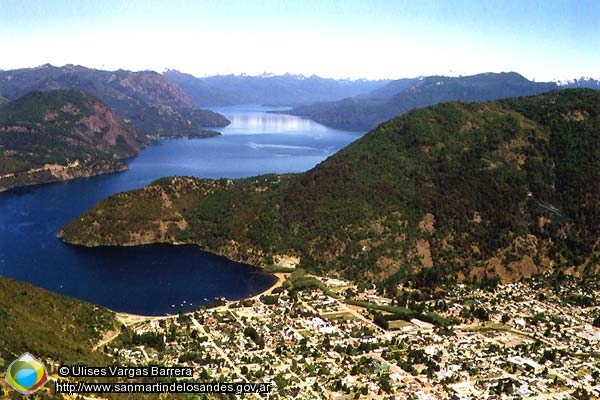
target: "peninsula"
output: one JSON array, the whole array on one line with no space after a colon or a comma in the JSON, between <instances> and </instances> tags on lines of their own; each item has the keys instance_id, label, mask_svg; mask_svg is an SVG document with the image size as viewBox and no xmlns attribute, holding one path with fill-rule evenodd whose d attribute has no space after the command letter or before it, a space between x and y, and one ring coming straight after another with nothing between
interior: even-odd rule
<instances>
[{"instance_id":1,"label":"peninsula","mask_svg":"<svg viewBox=\"0 0 600 400\"><path fill-rule=\"evenodd\" d=\"M110 196L63 228L60 235L65 242L89 246L110 245L134 245L159 242L194 244L237 261L266 266L285 256L295 256L300 266L312 272L341 276L357 281L378 283L392 292L399 282L430 288L445 282L498 280L509 281L553 270L562 270L575 275L590 275L598 272L597 257L600 187L597 134L600 130L600 94L594 90L575 89L485 103L448 103L417 110L385 123L306 173L291 175L269 175L237 180L205 180L183 177L163 178L140 190Z\"/></svg>"}]
</instances>

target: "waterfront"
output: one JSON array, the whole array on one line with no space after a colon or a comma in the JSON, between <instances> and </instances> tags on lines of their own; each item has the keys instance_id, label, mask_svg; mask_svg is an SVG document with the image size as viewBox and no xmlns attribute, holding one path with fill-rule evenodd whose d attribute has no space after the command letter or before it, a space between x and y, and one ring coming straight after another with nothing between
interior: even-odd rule
<instances>
[{"instance_id":1,"label":"waterfront","mask_svg":"<svg viewBox=\"0 0 600 400\"><path fill-rule=\"evenodd\" d=\"M179 139L159 141L143 150L138 157L129 161L129 168L126 172L33 187L27 187L0 194L0 275L14 278L57 292L103 305L115 310L147 315L160 315L191 310L204 301L219 296L234 299L254 295L274 283L274 277L257 269L202 252L195 247L157 245L132 248L107 248L87 249L66 245L55 237L61 227L104 197L117 192L139 188L162 176L183 175L211 178L237 178L272 172L300 172L310 168L360 136L356 133L333 130L305 119L283 115L265 113L261 107L218 109L234 123L223 130L223 136L205 139Z\"/></svg>"}]
</instances>

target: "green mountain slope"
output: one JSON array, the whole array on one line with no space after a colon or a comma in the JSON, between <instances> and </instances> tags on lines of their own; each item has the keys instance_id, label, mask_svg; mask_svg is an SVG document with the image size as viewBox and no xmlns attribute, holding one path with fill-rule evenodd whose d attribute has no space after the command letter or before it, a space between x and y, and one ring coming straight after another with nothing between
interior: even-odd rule
<instances>
[{"instance_id":1,"label":"green mountain slope","mask_svg":"<svg viewBox=\"0 0 600 400\"><path fill-rule=\"evenodd\" d=\"M101 307L85 302L49 292L31 285L0 276L0 345L0 357L9 362L26 351L42 359L49 358L64 363L73 364L84 363L90 365L106 365L108 360L103 354L91 351L92 347L100 340L105 332L119 327L114 313Z\"/></svg>"},{"instance_id":2,"label":"green mountain slope","mask_svg":"<svg viewBox=\"0 0 600 400\"><path fill-rule=\"evenodd\" d=\"M158 73L150 71L135 72L122 70L114 71L105 71L70 65L55 67L47 64L36 68L27 68L0 72L0 95L10 99L15 99L31 91L45 91L63 89L74 89L81 90L98 98L109 106L122 118L129 121L143 134L166 136L195 135L202 134L203 128L227 126L229 122L224 116L205 110L198 110L186 95L175 85Z\"/></svg>"},{"instance_id":3,"label":"green mountain slope","mask_svg":"<svg viewBox=\"0 0 600 400\"><path fill-rule=\"evenodd\" d=\"M414 109L451 101L486 101L517 96L534 95L559 88L555 83L538 83L529 81L517 73L487 73L464 77L455 77L433 76L417 79L405 79L391 82L387 85L364 96L349 98L334 102L318 103L311 105L297 107L286 113L310 118L318 122L341 129L360 130L367 130L375 128L378 124Z\"/></svg>"},{"instance_id":4,"label":"green mountain slope","mask_svg":"<svg viewBox=\"0 0 600 400\"><path fill-rule=\"evenodd\" d=\"M141 190L111 196L66 226L60 234L66 242L87 245L132 245L155 242L188 242L239 261L268 265L284 255L296 255L305 269L392 284L407 279L418 285L430 285L440 281L498 276L507 280L557 268L577 273L591 273L598 270L600 211L600 92L580 89L486 103L448 103L414 111L387 122L304 174L215 181L181 177L161 179Z\"/></svg>"},{"instance_id":5,"label":"green mountain slope","mask_svg":"<svg viewBox=\"0 0 600 400\"><path fill-rule=\"evenodd\" d=\"M43 363L51 377L58 378L57 365L84 365L92 367L115 365L115 360L103 353L101 349L92 350L102 339L120 331L121 325L114 312L96 305L47 291L31 285L0 276L0 367L5 371L12 362L25 352L29 352ZM34 399L58 399L73 398L73 396L55 393L54 382L50 381L42 389L30 397ZM164 398L159 394L119 393L101 395L107 399L131 399ZM0 399L20 399L25 398L6 384L3 376L0 385ZM72 381L115 382L117 380L104 377L80 378L68 379ZM186 395L174 394L168 398L184 398Z\"/></svg>"},{"instance_id":6,"label":"green mountain slope","mask_svg":"<svg viewBox=\"0 0 600 400\"><path fill-rule=\"evenodd\" d=\"M18 99L0 106L0 191L15 186L55 181L116 171L127 167L118 160L136 155L144 141L132 126L125 123L100 101L80 91L54 91L50 92L33 92Z\"/></svg>"}]
</instances>

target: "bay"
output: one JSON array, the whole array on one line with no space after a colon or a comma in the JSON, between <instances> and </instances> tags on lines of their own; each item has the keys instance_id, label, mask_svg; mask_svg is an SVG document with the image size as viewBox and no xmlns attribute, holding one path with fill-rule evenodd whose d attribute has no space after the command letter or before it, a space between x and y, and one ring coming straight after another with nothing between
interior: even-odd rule
<instances>
[{"instance_id":1,"label":"bay","mask_svg":"<svg viewBox=\"0 0 600 400\"><path fill-rule=\"evenodd\" d=\"M247 297L264 290L275 281L273 276L253 267L233 262L221 257L203 252L194 246L155 245L123 248L82 248L65 244L56 238L56 234L61 227L100 200L114 193L142 187L163 176L180 175L207 178L239 178L268 173L302 172L307 170L359 137L361 133L334 130L307 119L281 114L266 113L267 108L256 106L238 106L215 109L233 122L229 127L222 129L223 135L205 139L177 139L156 141L128 162L129 170L121 173L17 189L0 194L0 274L60 293L108 307L114 310L146 315L161 315L194 309L209 299L222 296L231 300Z\"/></svg>"}]
</instances>

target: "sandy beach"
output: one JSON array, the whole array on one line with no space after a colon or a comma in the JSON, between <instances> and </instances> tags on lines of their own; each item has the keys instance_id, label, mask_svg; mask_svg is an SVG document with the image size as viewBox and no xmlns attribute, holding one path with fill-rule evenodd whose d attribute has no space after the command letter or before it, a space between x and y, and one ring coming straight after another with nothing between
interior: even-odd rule
<instances>
[{"instance_id":1,"label":"sandy beach","mask_svg":"<svg viewBox=\"0 0 600 400\"><path fill-rule=\"evenodd\" d=\"M179 314L159 316L151 316L127 313L125 312L115 312L118 320L123 324L129 326L142 322L150 320L160 320L164 319L177 318ZM228 300L227 303L235 302L243 300L258 300L263 295L268 295L276 288L281 286L285 280L289 277L290 273L283 273L279 272L273 274L277 279L275 283L265 290L253 296L237 300L231 301ZM191 314L195 311L190 311L183 314Z\"/></svg>"},{"instance_id":2,"label":"sandy beach","mask_svg":"<svg viewBox=\"0 0 600 400\"><path fill-rule=\"evenodd\" d=\"M281 286L285 280L289 277L290 273L286 272L285 273L279 272L277 273L273 273L273 275L277 277L277 281L270 287L264 291L258 294L248 298L248 299L253 300L258 300L260 296L269 294L276 288Z\"/></svg>"}]
</instances>

